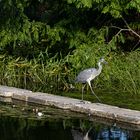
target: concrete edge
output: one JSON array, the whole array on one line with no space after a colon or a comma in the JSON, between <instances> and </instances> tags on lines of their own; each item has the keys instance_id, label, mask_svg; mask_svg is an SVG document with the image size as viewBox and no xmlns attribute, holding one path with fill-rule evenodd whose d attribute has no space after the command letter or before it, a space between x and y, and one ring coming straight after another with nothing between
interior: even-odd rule
<instances>
[{"instance_id":1,"label":"concrete edge","mask_svg":"<svg viewBox=\"0 0 140 140\"><path fill-rule=\"evenodd\" d=\"M48 106L56 107L58 108L65 109L76 112L98 117L103 118L114 120L114 122L120 122L137 125L140 127L140 111L133 110L121 108L115 106L107 105L99 103L92 103L87 101L86 100L84 104L80 102L80 100L56 95L48 94L49 93L33 92L28 90L11 87L4 86L0 86L0 96L2 97L14 99L32 103Z\"/></svg>"}]
</instances>

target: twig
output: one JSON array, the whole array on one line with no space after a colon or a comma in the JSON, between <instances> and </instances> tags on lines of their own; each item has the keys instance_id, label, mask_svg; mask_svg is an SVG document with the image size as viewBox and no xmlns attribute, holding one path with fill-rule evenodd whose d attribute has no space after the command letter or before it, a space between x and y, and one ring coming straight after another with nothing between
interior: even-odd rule
<instances>
[{"instance_id":1,"label":"twig","mask_svg":"<svg viewBox=\"0 0 140 140\"><path fill-rule=\"evenodd\" d=\"M117 32L117 35L116 33L114 37L118 36L122 31L127 31L131 32L139 38L138 44L140 41L140 35L130 28L130 27L124 18L122 17L123 20L127 27L128 28L121 28L117 26L110 26L110 28L115 28L120 30ZM112 40L108 43L110 44L110 43Z\"/></svg>"}]
</instances>

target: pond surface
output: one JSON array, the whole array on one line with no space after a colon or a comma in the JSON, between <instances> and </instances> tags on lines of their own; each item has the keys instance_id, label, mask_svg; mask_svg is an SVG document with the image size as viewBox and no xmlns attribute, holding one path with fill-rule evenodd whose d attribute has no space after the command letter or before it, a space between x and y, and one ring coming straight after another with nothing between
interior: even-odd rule
<instances>
[{"instance_id":1,"label":"pond surface","mask_svg":"<svg viewBox=\"0 0 140 140\"><path fill-rule=\"evenodd\" d=\"M119 125L114 122L110 122L105 120L103 120L89 116L85 116L85 115L53 108L32 105L12 103L6 103L0 102L0 140L139 140L140 138L140 131L138 128L129 126L129 127Z\"/></svg>"}]
</instances>

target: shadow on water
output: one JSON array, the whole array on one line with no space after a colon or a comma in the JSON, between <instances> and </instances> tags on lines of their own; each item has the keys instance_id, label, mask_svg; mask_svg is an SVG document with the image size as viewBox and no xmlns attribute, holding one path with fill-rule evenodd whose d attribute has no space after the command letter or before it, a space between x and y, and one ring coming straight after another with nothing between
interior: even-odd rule
<instances>
[{"instance_id":1,"label":"shadow on water","mask_svg":"<svg viewBox=\"0 0 140 140\"><path fill-rule=\"evenodd\" d=\"M85 115L53 108L31 105L22 104L1 103L0 106L0 140L136 140L140 139L140 132L139 128L131 127L132 126L129 127L112 122L111 121L103 120L89 116L85 116ZM43 116L38 116L37 114L39 111L42 112Z\"/></svg>"}]
</instances>

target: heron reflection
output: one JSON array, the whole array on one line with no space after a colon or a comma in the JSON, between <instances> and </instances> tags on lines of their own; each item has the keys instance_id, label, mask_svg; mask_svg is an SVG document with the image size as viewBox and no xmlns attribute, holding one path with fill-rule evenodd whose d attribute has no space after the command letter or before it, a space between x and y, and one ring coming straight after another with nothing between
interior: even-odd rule
<instances>
[{"instance_id":1,"label":"heron reflection","mask_svg":"<svg viewBox=\"0 0 140 140\"><path fill-rule=\"evenodd\" d=\"M79 131L75 129L74 131L74 129L72 130L73 140L130 140L131 138L131 133L129 131L125 130L122 129L116 126L111 126L113 127L109 127L101 128L101 129L97 131L94 127L89 128L89 130L85 133L83 133L83 132L79 130Z\"/></svg>"}]
</instances>

